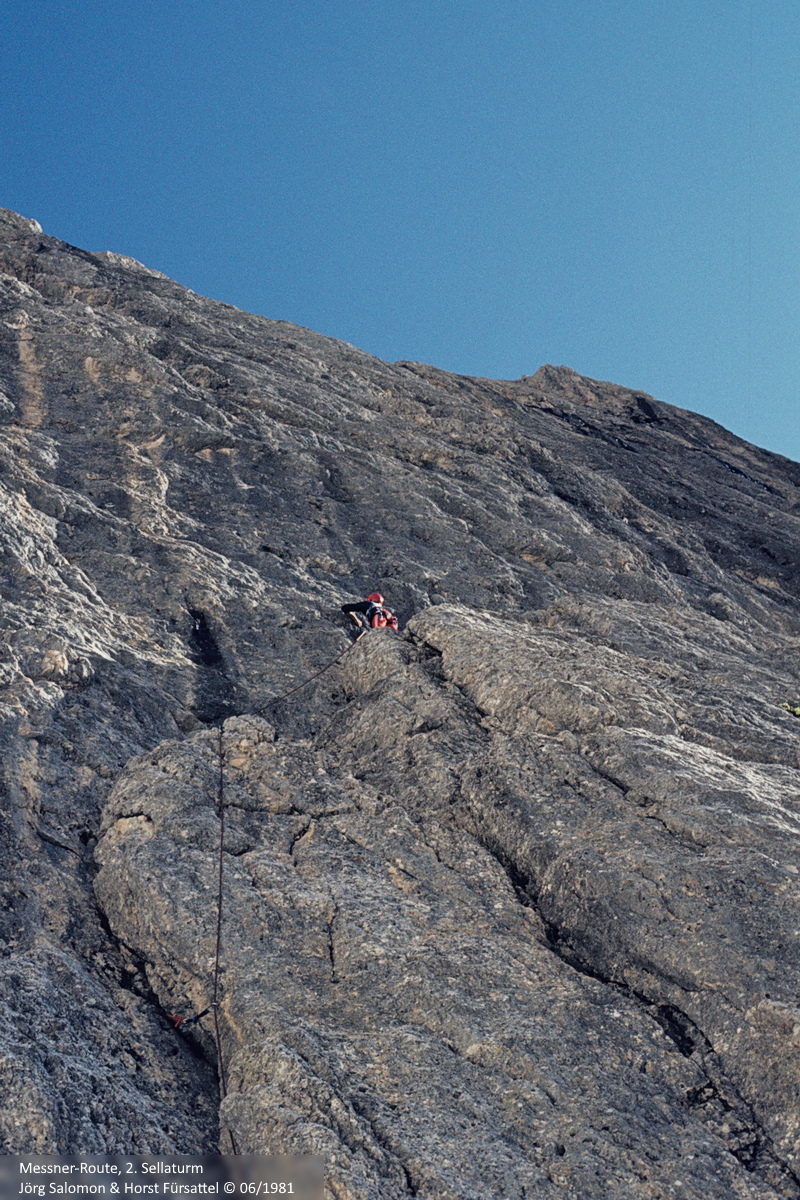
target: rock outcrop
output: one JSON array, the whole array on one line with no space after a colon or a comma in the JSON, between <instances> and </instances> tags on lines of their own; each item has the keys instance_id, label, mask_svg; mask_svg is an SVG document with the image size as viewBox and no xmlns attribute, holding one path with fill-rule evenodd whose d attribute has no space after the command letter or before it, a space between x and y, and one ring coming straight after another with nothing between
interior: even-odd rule
<instances>
[{"instance_id":1,"label":"rock outcrop","mask_svg":"<svg viewBox=\"0 0 800 1200\"><path fill-rule=\"evenodd\" d=\"M467 379L415 363L386 364L341 343L204 299L127 258L75 250L7 211L0 222L0 479L4 781L2 1150L185 1152L210 1148L325 1153L332 1197L800 1197L800 798L798 699L800 467L651 397L551 366L515 382ZM206 1019L182 1035L166 1015L202 1012L213 990L220 778L226 818L220 1020L227 1094L219 1108L216 1044ZM379 586L405 628L368 634L308 688L266 707L348 649L338 606Z\"/></svg>"}]
</instances>

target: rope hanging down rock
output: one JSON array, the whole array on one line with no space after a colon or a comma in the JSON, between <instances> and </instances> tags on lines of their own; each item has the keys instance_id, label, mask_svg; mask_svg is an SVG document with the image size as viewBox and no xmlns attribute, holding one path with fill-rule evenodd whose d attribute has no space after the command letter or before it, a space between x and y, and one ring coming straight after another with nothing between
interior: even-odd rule
<instances>
[{"instance_id":1,"label":"rope hanging down rock","mask_svg":"<svg viewBox=\"0 0 800 1200\"><path fill-rule=\"evenodd\" d=\"M218 865L218 887L215 955L213 986L213 997L210 1007L213 1014L215 1043L216 1042L221 1101L227 1096L227 1089L219 1021L219 984L221 939L223 904L223 863L225 806L224 775L223 720L219 728L218 745L218 781L217 794L220 829ZM227 1127L233 1154L238 1153L233 1131Z\"/></svg>"},{"instance_id":2,"label":"rope hanging down rock","mask_svg":"<svg viewBox=\"0 0 800 1200\"><path fill-rule=\"evenodd\" d=\"M210 1011L213 1016L221 1100L227 1096L227 1085L223 1057L219 1018L220 970L222 923L224 894L223 885L225 816L224 739L224 719L220 724L218 734L218 764L217 797L220 834L219 838L216 930L213 981L213 998L208 1008L197 1016L183 1020L172 1019L177 1028L195 1023ZM368 631L364 629L352 643L318 671L293 688L275 697L254 711L260 716L271 707L308 686L340 661ZM233 1153L238 1154L233 1132L228 1128Z\"/></svg>"}]
</instances>

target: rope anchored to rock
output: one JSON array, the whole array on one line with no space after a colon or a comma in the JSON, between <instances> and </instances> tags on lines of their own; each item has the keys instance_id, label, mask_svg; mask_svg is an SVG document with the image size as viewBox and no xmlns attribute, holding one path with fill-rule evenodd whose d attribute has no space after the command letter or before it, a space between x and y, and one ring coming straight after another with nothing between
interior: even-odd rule
<instances>
[{"instance_id":1,"label":"rope anchored to rock","mask_svg":"<svg viewBox=\"0 0 800 1200\"><path fill-rule=\"evenodd\" d=\"M217 786L217 801L220 831L218 857L215 950L213 976L213 998L208 1007L201 1012L188 1018L169 1014L169 1019L177 1030L184 1031L190 1026L196 1024L209 1013L213 1015L214 1035L217 1053L220 1096L223 1101L227 1094L227 1083L224 1065L219 1017L220 999L220 971L224 886L225 787L224 768L224 719L219 725L217 751L218 763ZM342 651L319 670L296 686L277 696L255 710L256 715L261 715L273 706L307 687L338 663L369 631L365 629ZM232 1131L228 1129L233 1154L238 1153Z\"/></svg>"}]
</instances>

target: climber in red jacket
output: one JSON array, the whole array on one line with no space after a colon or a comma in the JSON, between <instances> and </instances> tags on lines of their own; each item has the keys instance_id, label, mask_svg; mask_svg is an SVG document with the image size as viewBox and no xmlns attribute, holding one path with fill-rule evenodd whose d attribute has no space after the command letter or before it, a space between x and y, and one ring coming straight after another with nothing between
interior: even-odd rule
<instances>
[{"instance_id":1,"label":"climber in red jacket","mask_svg":"<svg viewBox=\"0 0 800 1200\"><path fill-rule=\"evenodd\" d=\"M398 630L398 619L384 605L384 597L379 593L373 592L363 601L353 604L341 606L341 611L349 615L358 627L363 627L364 622L361 618L365 619L368 628L383 628L387 627Z\"/></svg>"}]
</instances>

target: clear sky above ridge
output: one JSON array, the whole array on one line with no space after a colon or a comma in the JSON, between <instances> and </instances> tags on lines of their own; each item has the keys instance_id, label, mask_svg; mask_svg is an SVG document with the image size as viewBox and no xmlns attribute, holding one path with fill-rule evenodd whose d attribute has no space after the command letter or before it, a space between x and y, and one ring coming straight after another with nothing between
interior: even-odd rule
<instances>
[{"instance_id":1,"label":"clear sky above ridge","mask_svg":"<svg viewBox=\"0 0 800 1200\"><path fill-rule=\"evenodd\" d=\"M423 360L456 372L502 378L531 374L546 360L647 391L671 403L707 414L747 439L800 460L800 9L794 0L370 0L38 0L33 4L0 0L0 205L39 219L46 232L84 248L127 253L203 294L346 340L383 358Z\"/></svg>"}]
</instances>

